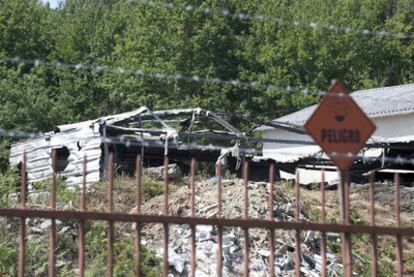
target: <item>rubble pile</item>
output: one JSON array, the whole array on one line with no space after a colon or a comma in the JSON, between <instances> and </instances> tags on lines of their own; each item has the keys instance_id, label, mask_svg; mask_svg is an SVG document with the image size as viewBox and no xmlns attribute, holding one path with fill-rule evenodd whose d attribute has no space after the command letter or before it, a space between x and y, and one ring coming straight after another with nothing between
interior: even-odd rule
<instances>
[{"instance_id":1,"label":"rubble pile","mask_svg":"<svg viewBox=\"0 0 414 277\"><path fill-rule=\"evenodd\" d=\"M169 255L170 271L171 276L187 276L190 269L191 228L184 225L170 225ZM196 226L196 251L197 267L196 276L215 276L217 271L217 226ZM223 276L240 276L243 272L243 253L244 229L231 227L225 227L223 234ZM249 229L249 264L251 276L268 276L269 268L269 254L268 231L260 229ZM294 254L295 248L294 231L284 230L275 230L275 272L280 276L294 276ZM321 271L320 242L319 233L311 231L301 232L301 270L304 276L319 276ZM228 218L242 218L243 212L243 180L222 180L222 201L223 217ZM217 216L217 195L216 178L197 183L196 192L196 216L202 217L213 218ZM249 194L249 218L268 219L268 184L264 182L249 182L248 188ZM295 200L284 195L280 189L275 188L273 218L278 221L294 221ZM170 214L188 216L190 212L190 187L184 186L169 194ZM146 237L145 243L152 249L156 250L158 256L162 257L163 252L162 243L162 226L158 224L146 225L143 233ZM160 196L151 199L144 204L143 212L148 214L161 213L164 199ZM327 262L330 276L341 276L342 266L333 253L327 253ZM300 218L304 223L308 217L303 209L300 214Z\"/></svg>"}]
</instances>

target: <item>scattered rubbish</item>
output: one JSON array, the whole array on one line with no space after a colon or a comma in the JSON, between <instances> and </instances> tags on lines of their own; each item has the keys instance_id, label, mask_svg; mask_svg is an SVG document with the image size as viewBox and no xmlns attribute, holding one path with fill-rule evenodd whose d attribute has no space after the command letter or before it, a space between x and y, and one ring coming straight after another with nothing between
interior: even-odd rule
<instances>
[{"instance_id":1,"label":"scattered rubbish","mask_svg":"<svg viewBox=\"0 0 414 277\"><path fill-rule=\"evenodd\" d=\"M196 245L196 276L216 276L217 270L218 233L216 226L199 225L195 227ZM169 260L171 276L188 276L190 269L190 260L191 230L188 225L170 225ZM243 275L243 254L244 232L243 228L223 227L223 233L222 256L223 276L229 277ZM270 255L268 238L269 234L267 230L249 229L249 236L250 240L249 261L250 276L268 276ZM275 272L280 276L294 276L295 265L294 258L295 247L294 232L287 230L275 230ZM321 271L320 242L320 232L304 231L301 235L301 271L304 276L319 276ZM222 182L227 184L222 189L222 202L223 216L227 218L242 218L243 212L243 180L238 179L230 180L223 179ZM215 217L217 213L217 203L216 186L212 185L217 180L212 178L204 182L197 183L196 200L196 215L202 217ZM267 202L268 194L268 184L264 182L249 182L249 218L268 218ZM274 197L274 219L278 221L294 221L295 200L286 196L276 186ZM189 212L190 201L188 186L182 186L169 196L170 206L170 212L178 210ZM146 236L146 241L149 248L157 250L158 257L162 257L161 243L159 239L162 230L160 226L149 224L143 232ZM327 261L329 276L341 276L342 267L334 254L327 252ZM154 197L144 204L143 211L150 214L162 207L163 197ZM300 219L305 222L309 219L307 214L301 209ZM337 239L336 234L328 233L329 239ZM183 216L189 216L184 212Z\"/></svg>"}]
</instances>

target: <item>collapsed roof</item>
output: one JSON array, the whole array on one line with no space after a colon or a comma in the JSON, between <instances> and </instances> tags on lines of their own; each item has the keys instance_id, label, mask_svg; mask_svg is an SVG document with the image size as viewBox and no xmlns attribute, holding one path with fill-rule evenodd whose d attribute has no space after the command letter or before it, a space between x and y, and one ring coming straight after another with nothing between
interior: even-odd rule
<instances>
[{"instance_id":1,"label":"collapsed roof","mask_svg":"<svg viewBox=\"0 0 414 277\"><path fill-rule=\"evenodd\" d=\"M72 124L60 125L53 131L40 137L16 143L11 147L10 156L10 165L18 166L21 161L23 153L26 153L27 159L26 165L29 181L33 182L47 179L52 176L52 149L56 149L58 158L58 167L59 175L65 178L65 182L71 184L77 184L81 182L83 169L82 164L84 157L87 156L87 183L102 180L108 151L114 151L117 165L123 167L127 171L134 167L134 156L145 148L145 156L161 157L168 152L178 158L183 157L189 158L188 152L205 160L215 160L221 155L227 155L235 153L240 141L245 135L236 128L214 112L199 108L191 109L177 109L153 111L144 106L136 110L129 112L101 117L96 119ZM210 143L215 140L225 140L228 144L218 147Z\"/></svg>"}]
</instances>

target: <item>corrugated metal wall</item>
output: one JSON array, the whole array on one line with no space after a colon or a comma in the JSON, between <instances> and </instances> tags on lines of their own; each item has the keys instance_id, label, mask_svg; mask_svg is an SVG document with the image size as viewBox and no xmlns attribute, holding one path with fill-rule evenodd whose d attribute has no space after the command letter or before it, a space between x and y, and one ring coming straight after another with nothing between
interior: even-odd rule
<instances>
[{"instance_id":1,"label":"corrugated metal wall","mask_svg":"<svg viewBox=\"0 0 414 277\"><path fill-rule=\"evenodd\" d=\"M18 166L21 161L22 155L26 150L27 160L27 166L28 182L35 182L51 178L52 174L52 170L51 155L52 149L57 149L66 147L69 152L67 159L68 163L65 169L58 174L65 179L65 184L72 185L80 184L82 180L82 160L86 154L87 160L87 182L95 182L100 180L100 167L102 152L101 148L102 138L98 128L90 128L90 126L80 125L79 127L59 133L53 134L43 138L39 138L16 144L11 147L10 156L10 165Z\"/></svg>"}]
</instances>

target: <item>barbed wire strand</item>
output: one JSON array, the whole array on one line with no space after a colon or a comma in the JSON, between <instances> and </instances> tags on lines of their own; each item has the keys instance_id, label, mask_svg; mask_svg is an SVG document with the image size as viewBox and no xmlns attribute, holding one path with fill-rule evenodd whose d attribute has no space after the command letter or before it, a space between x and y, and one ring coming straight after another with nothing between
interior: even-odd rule
<instances>
[{"instance_id":1,"label":"barbed wire strand","mask_svg":"<svg viewBox=\"0 0 414 277\"><path fill-rule=\"evenodd\" d=\"M355 155L351 153L343 153L335 152L327 153L320 151L309 155L290 152L286 151L276 151L276 155L296 156L301 159L312 158L319 160L323 160L323 156L325 155L329 157L336 158L360 159L366 162L385 162L393 164L404 165L410 164L414 166L414 158L398 155L394 157L387 157L383 155L376 157L361 155ZM129 147L135 146L140 147L165 148L165 143L161 140L157 142L140 141L140 137L123 136L111 137L102 138L102 143L122 145ZM172 142L168 142L168 148L176 148L184 150L202 150L219 151L231 148L231 146L213 145L212 144L204 145L194 143ZM40 132L33 133L17 130L6 130L0 128L0 137L27 138L45 138L52 135ZM275 139L274 141L280 143L292 144L306 146L317 146L312 142L291 140ZM243 154L249 155L262 154L262 150L258 150L253 148L244 148L240 147L238 151ZM371 148L383 148L379 145L377 146L371 146ZM259 138L255 138L256 143L262 139ZM238 138L232 138L227 141L236 140ZM266 139L266 141L273 141L272 139ZM197 135L193 138L200 138Z\"/></svg>"},{"instance_id":2,"label":"barbed wire strand","mask_svg":"<svg viewBox=\"0 0 414 277\"><path fill-rule=\"evenodd\" d=\"M0 137L20 138L37 138L44 137L45 135L44 133L40 132L28 132L20 130L8 130L1 128L0 129Z\"/></svg>"},{"instance_id":3,"label":"barbed wire strand","mask_svg":"<svg viewBox=\"0 0 414 277\"><path fill-rule=\"evenodd\" d=\"M196 12L198 11L204 14L213 14L224 17L243 20L251 20L273 22L280 25L289 27L316 30L323 30L335 33L352 33L365 36L394 39L414 39L414 34L399 32L394 32L382 30L375 30L364 28L356 28L345 26L339 26L331 24L318 23L314 22L306 22L298 20L290 20L278 17L267 15L250 15L246 13L242 13L232 12L228 9L223 9L208 7L201 7L190 4L178 4L170 2L166 3L156 2L158 1L134 0L130 0L129 2L156 8L178 9L187 12Z\"/></svg>"},{"instance_id":4,"label":"barbed wire strand","mask_svg":"<svg viewBox=\"0 0 414 277\"><path fill-rule=\"evenodd\" d=\"M347 93L328 93L324 91L307 88L301 88L288 85L284 86L272 84L261 84L258 82L250 82L242 81L237 79L233 80L223 80L219 78L215 78L201 77L196 75L188 76L177 73L170 74L159 72L155 73L151 72L147 72L139 69L128 69L120 67L111 67L104 65L87 65L79 63L76 64L72 63L65 63L58 61L45 61L41 59L31 59L14 56L12 57L9 56L5 57L0 57L0 62L7 62L19 64L31 65L35 67L40 66L46 66L50 67L71 69L77 71L82 71L107 72L119 74L129 74L139 78L148 78L163 79L171 81L180 81L226 85L237 87L270 90L284 91L288 93L301 93L305 95L326 96L326 95L336 97L344 97L348 95Z\"/></svg>"},{"instance_id":5,"label":"barbed wire strand","mask_svg":"<svg viewBox=\"0 0 414 277\"><path fill-rule=\"evenodd\" d=\"M393 164L404 165L409 164L414 166L414 158L398 155L394 157L388 157L381 155L377 157L346 153L332 152L328 153L321 151L307 155L303 153L299 155L295 153L284 151L277 151L276 154L290 156L296 156L300 159L314 158L318 160L325 160L327 159L322 157L325 155L332 158L336 158L359 159L366 163L379 162L385 162ZM143 143L137 140L128 140L123 137L108 137L103 140L103 143L121 144L127 147L137 146L140 147L144 146L146 147L163 148L165 147L164 143L156 144L151 144L145 141ZM178 146L182 149L195 150L215 150L217 151L232 148L227 146L209 145L203 145L183 143L173 143L169 142L169 147L173 148ZM252 148L243 148L241 147L237 149L239 153L249 155L260 153L263 152ZM270 157L262 156L258 158L272 159Z\"/></svg>"}]
</instances>

